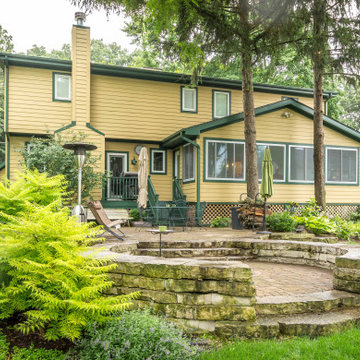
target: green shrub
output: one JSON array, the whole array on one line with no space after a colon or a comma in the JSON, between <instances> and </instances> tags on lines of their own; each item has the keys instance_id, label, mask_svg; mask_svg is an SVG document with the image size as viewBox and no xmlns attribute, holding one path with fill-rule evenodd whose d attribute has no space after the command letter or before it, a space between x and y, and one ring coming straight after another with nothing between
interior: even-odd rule
<instances>
[{"instance_id":1,"label":"green shrub","mask_svg":"<svg viewBox=\"0 0 360 360\"><path fill-rule=\"evenodd\" d=\"M267 223L271 231L288 232L296 231L295 230L297 226L297 221L287 212L284 212L280 213L274 213L268 216L267 219Z\"/></svg>"},{"instance_id":2,"label":"green shrub","mask_svg":"<svg viewBox=\"0 0 360 360\"><path fill-rule=\"evenodd\" d=\"M9 345L6 341L6 338L4 334L0 332L0 360L6 360L8 359Z\"/></svg>"},{"instance_id":3,"label":"green shrub","mask_svg":"<svg viewBox=\"0 0 360 360\"><path fill-rule=\"evenodd\" d=\"M351 214L350 213L349 219L354 222L360 222L360 206L358 206L356 212L355 212Z\"/></svg>"},{"instance_id":4,"label":"green shrub","mask_svg":"<svg viewBox=\"0 0 360 360\"><path fill-rule=\"evenodd\" d=\"M64 138L59 135L50 135L46 138L32 138L27 147L20 150L20 152L23 157L23 165L32 170L36 169L41 172L47 172L49 176L60 175L64 175L66 179L68 190L74 193L74 201L76 198L78 180L77 176L78 170L72 151L66 150L61 146L67 142L75 142L84 141L86 136L83 134L73 134ZM103 178L103 174L95 171L100 157L88 151L86 162L82 169L82 196L84 200L91 197L91 190L102 185Z\"/></svg>"},{"instance_id":5,"label":"green shrub","mask_svg":"<svg viewBox=\"0 0 360 360\"><path fill-rule=\"evenodd\" d=\"M231 222L231 218L227 217L218 217L216 218L211 220L210 225L210 227L215 228L222 228L227 227L229 226Z\"/></svg>"},{"instance_id":6,"label":"green shrub","mask_svg":"<svg viewBox=\"0 0 360 360\"><path fill-rule=\"evenodd\" d=\"M315 234L315 235L326 234L330 234L332 233L337 234L337 229L336 225L333 220L324 215L321 215L317 216L295 216L296 221L301 225L304 225L307 230Z\"/></svg>"},{"instance_id":7,"label":"green shrub","mask_svg":"<svg viewBox=\"0 0 360 360\"><path fill-rule=\"evenodd\" d=\"M183 335L175 326L166 322L165 319L150 314L149 311L137 311L124 312L120 318L107 322L103 327L95 323L91 326L87 327L84 337L79 340L70 358L79 358L83 360L111 359L124 360L141 360L145 359L158 360L192 360L196 358L197 350Z\"/></svg>"},{"instance_id":8,"label":"green shrub","mask_svg":"<svg viewBox=\"0 0 360 360\"><path fill-rule=\"evenodd\" d=\"M138 209L131 209L129 213L129 216L132 217L132 220L130 220L135 222L140 220L140 213Z\"/></svg>"},{"instance_id":9,"label":"green shrub","mask_svg":"<svg viewBox=\"0 0 360 360\"><path fill-rule=\"evenodd\" d=\"M319 206L314 198L310 198L310 199L304 207L300 208L299 216L304 217L317 217L321 215L322 213L322 208Z\"/></svg>"},{"instance_id":10,"label":"green shrub","mask_svg":"<svg viewBox=\"0 0 360 360\"><path fill-rule=\"evenodd\" d=\"M13 349L12 360L58 360L65 359L65 355L61 352L56 350L51 350L34 348L32 345L30 348L18 348L16 347Z\"/></svg>"},{"instance_id":11,"label":"green shrub","mask_svg":"<svg viewBox=\"0 0 360 360\"><path fill-rule=\"evenodd\" d=\"M4 199L8 200L13 193L21 207L15 211L11 208L7 210L1 205L0 218L4 220L0 227L0 272L6 273L10 278L7 284L0 291L0 319L10 318L16 313L23 313L25 320L17 324L16 328L25 334L37 330L45 330L45 339L54 340L62 337L71 339L78 338L86 324L94 321L103 322L114 313L128 308L135 294L116 297L102 297L102 293L112 286L107 273L117 265L107 264L105 259L95 259L92 255L93 251L88 247L103 230L86 223L79 224L74 217L70 217L67 209L61 207L61 193L63 178L59 177L44 180L44 174L27 172L14 183L10 183L8 189L0 188L0 205ZM45 181L53 182L54 197L60 196L60 198L46 205L39 205L30 195L34 187ZM20 194L15 191L19 186L18 181L23 185L23 190Z\"/></svg>"}]
</instances>

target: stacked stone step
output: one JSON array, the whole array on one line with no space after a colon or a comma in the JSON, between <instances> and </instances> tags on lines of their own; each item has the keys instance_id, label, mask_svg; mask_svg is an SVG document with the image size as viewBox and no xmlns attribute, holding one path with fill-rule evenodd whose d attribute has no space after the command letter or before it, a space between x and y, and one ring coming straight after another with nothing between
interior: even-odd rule
<instances>
[{"instance_id":1,"label":"stacked stone step","mask_svg":"<svg viewBox=\"0 0 360 360\"><path fill-rule=\"evenodd\" d=\"M117 267L110 275L115 285L110 294L125 294L140 291L140 298L135 302L136 306L150 307L158 313L162 313L167 317L199 331L214 332L216 327L216 321L233 320L239 323L255 321L256 316L254 307L255 299L255 291L250 268L246 265L239 262L220 262L215 264L197 260L173 259L169 261L165 259L156 259L149 257L129 257L122 255L120 261L116 261Z\"/></svg>"},{"instance_id":2,"label":"stacked stone step","mask_svg":"<svg viewBox=\"0 0 360 360\"><path fill-rule=\"evenodd\" d=\"M267 235L263 236L263 239L279 240L296 241L320 242L325 243L334 243L339 242L337 238L333 236L315 236L315 234L306 232L295 233L293 232L276 232L269 235Z\"/></svg>"}]
</instances>

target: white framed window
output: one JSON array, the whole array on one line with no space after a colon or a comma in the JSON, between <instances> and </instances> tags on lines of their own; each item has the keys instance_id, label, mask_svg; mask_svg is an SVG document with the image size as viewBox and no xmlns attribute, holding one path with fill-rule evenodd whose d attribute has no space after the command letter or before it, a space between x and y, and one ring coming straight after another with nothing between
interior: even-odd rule
<instances>
[{"instance_id":1,"label":"white framed window","mask_svg":"<svg viewBox=\"0 0 360 360\"><path fill-rule=\"evenodd\" d=\"M70 74L58 73L53 73L53 100L58 101L71 101L71 76Z\"/></svg>"},{"instance_id":2,"label":"white framed window","mask_svg":"<svg viewBox=\"0 0 360 360\"><path fill-rule=\"evenodd\" d=\"M313 183L314 179L314 174L313 151L313 146L295 145L289 145L289 182L298 182Z\"/></svg>"},{"instance_id":3,"label":"white framed window","mask_svg":"<svg viewBox=\"0 0 360 360\"><path fill-rule=\"evenodd\" d=\"M355 184L357 184L358 178L358 148L346 148L330 147L326 147L325 165L326 181L328 183Z\"/></svg>"},{"instance_id":4,"label":"white framed window","mask_svg":"<svg viewBox=\"0 0 360 360\"><path fill-rule=\"evenodd\" d=\"M240 141L214 140L206 140L206 180L240 181L245 181L245 143Z\"/></svg>"},{"instance_id":5,"label":"white framed window","mask_svg":"<svg viewBox=\"0 0 360 360\"><path fill-rule=\"evenodd\" d=\"M152 149L150 149L151 156L151 160L150 165L151 163L150 172L153 174L166 174L166 150Z\"/></svg>"},{"instance_id":6,"label":"white framed window","mask_svg":"<svg viewBox=\"0 0 360 360\"><path fill-rule=\"evenodd\" d=\"M285 158L286 150L286 145L280 144L257 143L257 154L258 172L259 182L262 178L262 162L264 155L265 150L267 146L269 146L272 160L273 168L273 180L276 182L285 182L285 174L286 162Z\"/></svg>"},{"instance_id":7,"label":"white framed window","mask_svg":"<svg viewBox=\"0 0 360 360\"><path fill-rule=\"evenodd\" d=\"M193 145L191 144L187 144L183 146L183 180L184 182L191 181L195 180L195 149Z\"/></svg>"},{"instance_id":8,"label":"white framed window","mask_svg":"<svg viewBox=\"0 0 360 360\"><path fill-rule=\"evenodd\" d=\"M181 111L184 112L189 112L196 113L197 111L197 88L195 88L181 87Z\"/></svg>"},{"instance_id":9,"label":"white framed window","mask_svg":"<svg viewBox=\"0 0 360 360\"><path fill-rule=\"evenodd\" d=\"M228 91L223 91L213 90L213 118L221 118L230 115L231 98L231 93Z\"/></svg>"}]
</instances>

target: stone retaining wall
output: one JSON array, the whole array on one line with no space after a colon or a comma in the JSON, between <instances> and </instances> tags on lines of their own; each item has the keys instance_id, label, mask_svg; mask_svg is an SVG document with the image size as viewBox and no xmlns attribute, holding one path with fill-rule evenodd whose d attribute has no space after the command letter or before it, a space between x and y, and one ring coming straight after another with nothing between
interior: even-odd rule
<instances>
[{"instance_id":1,"label":"stone retaining wall","mask_svg":"<svg viewBox=\"0 0 360 360\"><path fill-rule=\"evenodd\" d=\"M351 292L360 293L360 249L356 248L352 248L344 255L336 258L336 267L334 271L334 288L338 290L342 290Z\"/></svg>"},{"instance_id":2,"label":"stone retaining wall","mask_svg":"<svg viewBox=\"0 0 360 360\"><path fill-rule=\"evenodd\" d=\"M192 259L193 260L171 259L172 260L125 255L118 255L113 261L117 264L117 268L111 272L110 276L115 285L111 292L113 294L125 294L131 292L138 291L142 294L136 304L142 307L150 306L155 312L163 314L167 317L182 322L186 322L187 327L196 328L203 331L214 331L217 321L231 320L240 322L247 321L254 321L256 317L254 305L255 301L255 289L252 279L251 269L245 264L229 261L217 263Z\"/></svg>"}]
</instances>

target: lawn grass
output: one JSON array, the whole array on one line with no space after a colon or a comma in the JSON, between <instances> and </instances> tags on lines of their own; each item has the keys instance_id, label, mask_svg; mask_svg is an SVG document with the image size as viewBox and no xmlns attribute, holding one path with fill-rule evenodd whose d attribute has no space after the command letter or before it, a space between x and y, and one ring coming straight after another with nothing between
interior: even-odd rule
<instances>
[{"instance_id":1,"label":"lawn grass","mask_svg":"<svg viewBox=\"0 0 360 360\"><path fill-rule=\"evenodd\" d=\"M198 360L294 360L351 360L360 359L360 329L356 328L339 334L335 334L314 339L304 338L296 338L288 340L268 340L256 341L246 340L226 345L219 350L207 353L202 353Z\"/></svg>"}]
</instances>

